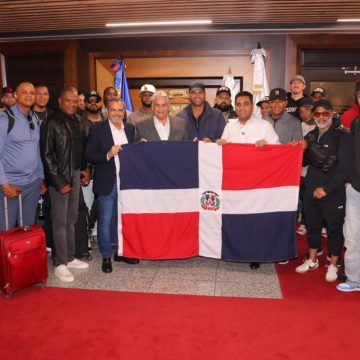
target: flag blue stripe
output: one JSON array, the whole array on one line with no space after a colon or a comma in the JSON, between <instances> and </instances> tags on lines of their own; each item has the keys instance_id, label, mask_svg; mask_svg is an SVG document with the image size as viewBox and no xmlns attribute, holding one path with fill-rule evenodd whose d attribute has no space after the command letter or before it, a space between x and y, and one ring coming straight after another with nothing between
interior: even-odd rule
<instances>
[{"instance_id":1,"label":"flag blue stripe","mask_svg":"<svg viewBox=\"0 0 360 360\"><path fill-rule=\"evenodd\" d=\"M182 141L160 142L155 142L139 143L126 146L120 153L120 162L121 190L136 189L142 189L146 190L155 189L186 189L199 187L198 164L198 143L190 141Z\"/></svg>"},{"instance_id":2,"label":"flag blue stripe","mask_svg":"<svg viewBox=\"0 0 360 360\"><path fill-rule=\"evenodd\" d=\"M274 213L252 214L243 215L222 214L222 259L229 260L252 262L271 262L294 258L297 256L295 227L296 221L296 212L278 212Z\"/></svg>"}]
</instances>

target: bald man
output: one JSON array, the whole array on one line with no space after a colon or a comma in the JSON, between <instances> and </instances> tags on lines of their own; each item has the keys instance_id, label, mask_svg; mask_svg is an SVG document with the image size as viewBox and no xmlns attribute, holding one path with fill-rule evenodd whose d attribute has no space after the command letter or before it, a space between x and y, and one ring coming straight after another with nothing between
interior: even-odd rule
<instances>
[{"instance_id":1,"label":"bald man","mask_svg":"<svg viewBox=\"0 0 360 360\"><path fill-rule=\"evenodd\" d=\"M43 169L41 160L39 147L40 129L36 117L31 109L35 101L35 88L30 82L22 82L17 87L15 93L16 99L16 103L6 111L0 114L0 228L0 232L5 229L3 196L8 199L9 228L14 227L19 216L19 206L17 198L20 192L22 194L23 206L23 219L24 225L29 225L35 223L37 205L40 194L40 189L45 190L45 187L42 181L43 177Z\"/></svg>"}]
</instances>

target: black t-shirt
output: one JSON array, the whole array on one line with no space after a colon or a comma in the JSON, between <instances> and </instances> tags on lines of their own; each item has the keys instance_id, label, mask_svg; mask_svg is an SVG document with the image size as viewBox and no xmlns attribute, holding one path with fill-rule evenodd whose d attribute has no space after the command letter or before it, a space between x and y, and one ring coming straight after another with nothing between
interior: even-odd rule
<instances>
[{"instance_id":1,"label":"black t-shirt","mask_svg":"<svg viewBox=\"0 0 360 360\"><path fill-rule=\"evenodd\" d=\"M288 98L288 103L286 109L286 111L292 115L300 120L301 120L299 113L299 109L300 103L303 98L307 97L307 95L303 94L305 95L301 98L297 100L295 100L291 97L291 93L289 93L287 94Z\"/></svg>"}]
</instances>

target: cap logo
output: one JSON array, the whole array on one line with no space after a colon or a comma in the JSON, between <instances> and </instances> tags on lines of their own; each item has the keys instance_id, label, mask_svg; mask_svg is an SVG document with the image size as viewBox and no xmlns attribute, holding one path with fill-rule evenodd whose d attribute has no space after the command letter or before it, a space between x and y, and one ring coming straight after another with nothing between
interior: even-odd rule
<instances>
[{"instance_id":1,"label":"cap logo","mask_svg":"<svg viewBox=\"0 0 360 360\"><path fill-rule=\"evenodd\" d=\"M275 95L277 96L281 95L280 94L279 90L275 90Z\"/></svg>"}]
</instances>

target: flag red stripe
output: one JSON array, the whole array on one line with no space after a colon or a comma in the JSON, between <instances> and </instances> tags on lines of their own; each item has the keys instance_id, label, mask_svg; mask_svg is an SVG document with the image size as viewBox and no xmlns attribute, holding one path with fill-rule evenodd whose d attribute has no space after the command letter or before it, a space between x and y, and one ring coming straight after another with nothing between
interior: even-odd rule
<instances>
[{"instance_id":1,"label":"flag red stripe","mask_svg":"<svg viewBox=\"0 0 360 360\"><path fill-rule=\"evenodd\" d=\"M199 213L180 213L134 214L122 214L123 236L123 255L129 257L148 259L175 259L186 258L199 255Z\"/></svg>"},{"instance_id":2,"label":"flag red stripe","mask_svg":"<svg viewBox=\"0 0 360 360\"><path fill-rule=\"evenodd\" d=\"M228 144L223 147L223 167L222 190L242 190L262 188L269 188L283 186L299 185L302 157L302 151L301 146L281 145L267 145L263 148L256 148L251 144Z\"/></svg>"}]
</instances>

